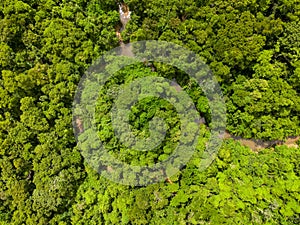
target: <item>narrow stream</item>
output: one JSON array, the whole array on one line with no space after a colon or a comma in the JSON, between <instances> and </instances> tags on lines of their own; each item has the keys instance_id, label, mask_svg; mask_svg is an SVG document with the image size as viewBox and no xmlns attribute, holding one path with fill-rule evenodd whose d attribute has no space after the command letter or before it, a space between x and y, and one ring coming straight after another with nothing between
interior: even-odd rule
<instances>
[{"instance_id":1,"label":"narrow stream","mask_svg":"<svg viewBox=\"0 0 300 225\"><path fill-rule=\"evenodd\" d=\"M120 46L122 51L122 55L124 55L130 57L134 57L130 43L126 45L124 43L121 34L121 32L125 30L127 23L130 21L131 11L129 11L129 7L125 4L123 3L119 3L118 5L119 9L120 19L122 26L117 28L116 33L117 36L119 40Z\"/></svg>"},{"instance_id":2,"label":"narrow stream","mask_svg":"<svg viewBox=\"0 0 300 225\"><path fill-rule=\"evenodd\" d=\"M300 136L296 137L289 137L284 141L276 140L272 141L268 141L251 139L247 139L240 137L229 134L231 133L226 132L224 136L225 139L229 139L231 138L235 140L240 142L243 145L248 147L254 151L258 151L262 149L273 147L280 145L285 145L288 147L292 147L297 148L299 147L296 142L300 140ZM130 57L134 57L131 46L130 44L125 45L122 39L121 33L126 29L126 24L130 21L130 17L132 12L130 11L128 6L124 3L120 3L118 4L120 16L120 20L122 24L122 27L117 28L116 33L117 36L119 40L120 46L122 50L122 55L124 55ZM181 89L181 88L176 82L175 87L176 88Z\"/></svg>"}]
</instances>

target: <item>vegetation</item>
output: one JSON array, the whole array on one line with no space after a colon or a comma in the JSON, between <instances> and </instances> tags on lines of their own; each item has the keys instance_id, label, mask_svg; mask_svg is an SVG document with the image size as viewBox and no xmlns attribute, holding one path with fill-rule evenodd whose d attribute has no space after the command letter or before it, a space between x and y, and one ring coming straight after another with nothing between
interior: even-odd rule
<instances>
[{"instance_id":1,"label":"vegetation","mask_svg":"<svg viewBox=\"0 0 300 225\"><path fill-rule=\"evenodd\" d=\"M25 224L32 225L60 224L266 224L300 224L300 149L278 146L255 153L231 140L226 140L213 164L206 170L201 172L198 167L210 133L205 125L200 126L201 137L192 160L178 173L164 182L142 187L125 186L111 182L98 174L85 162L76 145L72 124L72 104L77 86L86 69L103 53L119 45L116 30L120 25L117 3L112 0L99 1L93 0L2 0L0 4L0 211L0 224ZM123 42L155 39L172 42L183 46L200 55L215 73L226 98L228 123L227 128L230 133L248 138L256 138L270 140L283 140L287 137L300 135L300 0L251 1L223 0L125 0L132 12L131 19L122 33ZM111 154L128 163L143 165L149 165L165 159L170 155L178 141L180 122L173 106L166 101L158 99L145 99L134 106L130 115L130 122L138 135L148 137L149 119L156 113L166 120L169 128L164 143L153 151L135 153L115 141L108 114L114 100L111 90L120 85L145 76L163 76L169 79L175 79L193 100L199 113L210 123L210 113L205 96L197 85L191 85L185 73L175 68L154 62L155 71L143 64L136 64L125 68L106 84L107 89L99 93L97 123L101 140L112 150Z\"/></svg>"}]
</instances>

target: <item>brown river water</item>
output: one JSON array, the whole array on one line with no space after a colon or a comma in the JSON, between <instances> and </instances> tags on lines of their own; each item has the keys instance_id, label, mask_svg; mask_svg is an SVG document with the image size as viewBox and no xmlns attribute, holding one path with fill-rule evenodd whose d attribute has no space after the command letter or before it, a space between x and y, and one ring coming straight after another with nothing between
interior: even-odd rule
<instances>
[{"instance_id":1,"label":"brown river water","mask_svg":"<svg viewBox=\"0 0 300 225\"><path fill-rule=\"evenodd\" d=\"M231 133L226 132L224 136L224 139L228 139L231 138L239 142L243 145L248 147L254 151L258 151L262 149L269 148L274 148L275 146L284 145L291 148L297 148L299 147L297 143L298 140L300 140L300 137L289 137L284 141L277 140L269 141L253 139L247 139L240 137L229 134Z\"/></svg>"}]
</instances>

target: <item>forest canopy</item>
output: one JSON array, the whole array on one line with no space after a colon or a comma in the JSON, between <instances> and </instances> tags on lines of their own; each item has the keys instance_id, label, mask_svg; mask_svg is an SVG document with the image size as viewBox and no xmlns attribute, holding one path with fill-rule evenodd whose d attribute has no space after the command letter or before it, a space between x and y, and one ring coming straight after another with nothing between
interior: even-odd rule
<instances>
[{"instance_id":1,"label":"forest canopy","mask_svg":"<svg viewBox=\"0 0 300 225\"><path fill-rule=\"evenodd\" d=\"M72 126L72 105L78 84L87 69L105 52L119 46L120 42L115 30L121 26L117 2L113 0L2 0L0 4L0 211L0 224L58 225L77 224L259 224L300 224L300 147L279 146L255 152L231 139L225 140L213 164L206 170L201 172L198 167L209 136L210 114L207 100L198 86L190 84L185 73L175 68L156 62L135 64L120 71L113 79L106 83L107 90L111 90L116 86L144 76L163 76L178 83L192 98L200 115L208 122L200 125L201 136L192 160L179 172L165 181L144 187L126 186L114 183L101 176L85 162L77 145ZM231 135L264 140L285 140L288 136L300 136L300 0L265 0L261 1L215 0L125 0L132 14L131 18L121 35L124 43L146 40L158 40L172 42L199 54L212 70L222 88L227 108L227 130ZM128 163L139 164L152 164L165 159L171 154L178 140L180 125L176 111L168 102L157 99L145 99L133 107L129 122L140 136L148 136L149 121L156 112L165 119L171 129L160 148L146 153L136 153L115 142L108 115L113 99L109 92L100 92L97 106L99 137L112 150L111 154Z\"/></svg>"}]
</instances>

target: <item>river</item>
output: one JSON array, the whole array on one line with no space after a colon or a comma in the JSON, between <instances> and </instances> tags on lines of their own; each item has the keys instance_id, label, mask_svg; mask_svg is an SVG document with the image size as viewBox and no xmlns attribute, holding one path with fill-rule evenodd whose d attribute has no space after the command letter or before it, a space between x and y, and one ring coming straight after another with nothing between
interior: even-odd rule
<instances>
[{"instance_id":1,"label":"river","mask_svg":"<svg viewBox=\"0 0 300 225\"><path fill-rule=\"evenodd\" d=\"M224 136L224 139L229 139L231 138L239 142L243 145L248 147L254 151L256 152L262 149L269 148L281 145L285 145L288 147L295 148L300 147L296 144L299 139L300 141L300 136L296 137L289 137L284 141L277 140L271 141L260 140L252 139L247 139L233 135L228 132L226 132ZM131 45L129 44L125 45L122 39L121 34L122 31L125 30L127 23L130 21L131 11L129 11L129 7L126 4L122 3L117 6L119 6L120 20L122 24L122 26L117 28L116 33L117 36L119 40L120 46L122 50L122 55L124 55L130 57L134 57L134 55L131 49ZM181 89L180 88L180 86L176 83L177 88Z\"/></svg>"}]
</instances>

